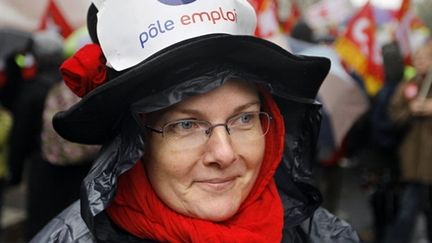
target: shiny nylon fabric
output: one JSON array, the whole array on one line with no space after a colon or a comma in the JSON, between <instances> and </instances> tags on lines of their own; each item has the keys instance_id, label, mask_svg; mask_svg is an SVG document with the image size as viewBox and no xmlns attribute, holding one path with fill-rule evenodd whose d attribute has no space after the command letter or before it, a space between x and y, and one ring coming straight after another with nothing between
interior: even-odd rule
<instances>
[{"instance_id":1,"label":"shiny nylon fabric","mask_svg":"<svg viewBox=\"0 0 432 243\"><path fill-rule=\"evenodd\" d=\"M260 90L263 110L269 113L273 119L266 137L265 153L259 176L247 199L243 203L236 216L224 221L223 225L191 218L174 212L159 200L147 179L143 165L146 161L141 161L130 170L120 177L116 197L107 210L107 214L118 226L135 235L145 238L158 239L163 242L230 242L280 242L283 220L282 205L278 195L276 185L273 179L274 173L281 160L284 141L284 123L278 108L268 92ZM159 225L165 225L161 229Z\"/></svg>"},{"instance_id":2,"label":"shiny nylon fabric","mask_svg":"<svg viewBox=\"0 0 432 243\"><path fill-rule=\"evenodd\" d=\"M238 78L263 85L273 94L285 120L286 131L285 138L285 148L282 162L279 166L276 175L276 180L285 208L285 218L290 219L286 224L291 225L296 225L312 215L313 211L318 207L321 201L321 197L318 191L310 185L311 164L320 124L320 115L319 111L320 105L313 100L295 97L282 88L271 86L264 82L265 78L252 75L248 72L234 68L229 65L209 67L200 69L200 73L193 74L176 86L167 88L162 92L144 98L132 105L119 126L121 129L117 136L108 143L104 145L99 156L92 169L84 181L81 193L81 214L89 229L94 232L95 216L102 212L112 200L114 195L118 176L132 167L142 155L145 142L142 138L140 127L132 114L139 112L150 112L163 109L179 102L190 96L207 92L221 85L226 81L232 78Z\"/></svg>"},{"instance_id":3,"label":"shiny nylon fabric","mask_svg":"<svg viewBox=\"0 0 432 243\"><path fill-rule=\"evenodd\" d=\"M324 209L318 207L321 202L321 196L317 189L310 184L311 169L321 116L319 110L321 105L313 100L294 96L295 90L286 90L293 82L296 86L305 84L300 89L309 90L310 94L316 94L318 88L308 83L308 79L294 80L273 80L265 76L255 77L248 73L257 73L253 69L248 72L226 66L222 67L215 65L198 65L194 63L180 70L174 69L167 73L162 73L163 79L157 79L158 90L166 90L161 94L152 89L146 91L148 95L144 97L135 91L142 91L139 86L130 87L128 95L142 98L141 103L123 110L126 115L118 114L116 136L104 145L98 158L89 174L83 182L81 200L76 202L51 221L31 242L142 242L155 242L137 238L118 229L110 220L104 210L113 198L116 187L118 176L132 167L141 156L145 141L140 136L141 129L133 117L132 107L138 111L163 109L192 95L206 92L221 85L230 77L237 77L260 84L271 92L285 120L285 147L282 161L279 165L274 177L284 208L284 228L281 242L286 243L300 242L327 243L335 243L360 242L356 233L347 223L339 219Z\"/></svg>"}]
</instances>

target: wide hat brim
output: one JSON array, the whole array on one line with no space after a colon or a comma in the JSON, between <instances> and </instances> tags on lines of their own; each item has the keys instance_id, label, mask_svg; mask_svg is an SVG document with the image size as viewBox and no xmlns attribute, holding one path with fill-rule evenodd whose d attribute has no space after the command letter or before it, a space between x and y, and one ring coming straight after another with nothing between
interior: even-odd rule
<instances>
[{"instance_id":1,"label":"wide hat brim","mask_svg":"<svg viewBox=\"0 0 432 243\"><path fill-rule=\"evenodd\" d=\"M87 144L103 144L111 139L117 134L124 112L128 112L131 104L151 94L157 93L175 84L176 80L172 80L168 83L159 83L157 77L164 73L191 62L209 59L231 63L247 68L251 72L258 75L269 77L265 81L270 83L275 82L291 95L299 98L314 99L322 82L330 69L330 63L329 59L322 57L303 56L293 55L277 45L271 42L251 36L238 36L223 34L212 34L183 41L162 50L122 74L90 92L76 104L67 110L57 113L53 119L53 125L56 131L64 138L73 142Z\"/></svg>"}]
</instances>

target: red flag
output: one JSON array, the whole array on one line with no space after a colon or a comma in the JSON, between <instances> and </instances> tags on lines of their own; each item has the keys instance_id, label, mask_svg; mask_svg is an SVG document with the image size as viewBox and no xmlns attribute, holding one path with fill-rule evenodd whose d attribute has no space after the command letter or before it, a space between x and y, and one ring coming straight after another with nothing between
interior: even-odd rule
<instances>
[{"instance_id":1,"label":"red flag","mask_svg":"<svg viewBox=\"0 0 432 243\"><path fill-rule=\"evenodd\" d=\"M309 24L311 28L319 30L328 30L331 35L337 37L339 32L338 27L353 15L353 9L350 1L344 0L321 0L309 6L303 14L305 21Z\"/></svg>"},{"instance_id":2,"label":"red flag","mask_svg":"<svg viewBox=\"0 0 432 243\"><path fill-rule=\"evenodd\" d=\"M394 33L394 37L400 46L401 52L404 58L405 64L410 65L412 64L412 59L413 51L411 45L411 41L410 37L412 33L413 29L423 26L422 22L414 13L411 9L411 0L403 0L399 9L396 14L397 26Z\"/></svg>"},{"instance_id":3,"label":"red flag","mask_svg":"<svg viewBox=\"0 0 432 243\"><path fill-rule=\"evenodd\" d=\"M369 2L368 2L352 18L349 22L345 33L335 41L335 48L343 62L359 74L363 78L365 87L368 94L372 96L376 94L382 86L383 82L383 75L382 58L376 38L376 25L374 17L373 8Z\"/></svg>"},{"instance_id":4,"label":"red flag","mask_svg":"<svg viewBox=\"0 0 432 243\"><path fill-rule=\"evenodd\" d=\"M50 0L46 9L46 11L41 20L41 22L39 26L39 30L43 30L51 28L57 28L59 33L65 38L68 36L72 33L73 29L66 19L64 17L54 0Z\"/></svg>"},{"instance_id":5,"label":"red flag","mask_svg":"<svg viewBox=\"0 0 432 243\"><path fill-rule=\"evenodd\" d=\"M402 17L399 21L395 31L394 36L395 40L398 42L405 64L410 65L412 61L412 51L410 39L411 29L411 24L414 17L413 13L411 11L407 11Z\"/></svg>"},{"instance_id":6,"label":"red flag","mask_svg":"<svg viewBox=\"0 0 432 243\"><path fill-rule=\"evenodd\" d=\"M403 0L399 9L396 13L396 18L399 20L401 20L406 14L410 8L411 4L411 1L409 0Z\"/></svg>"},{"instance_id":7,"label":"red flag","mask_svg":"<svg viewBox=\"0 0 432 243\"><path fill-rule=\"evenodd\" d=\"M263 38L268 38L280 33L279 23L278 19L277 10L277 6L274 0L249 0L254 7L256 11L257 17L257 27L255 33L256 36Z\"/></svg>"},{"instance_id":8,"label":"red flag","mask_svg":"<svg viewBox=\"0 0 432 243\"><path fill-rule=\"evenodd\" d=\"M290 13L288 17L284 20L280 19L282 30L282 32L286 33L290 33L292 29L301 17L301 13L300 9L296 0L292 0L291 2Z\"/></svg>"}]
</instances>

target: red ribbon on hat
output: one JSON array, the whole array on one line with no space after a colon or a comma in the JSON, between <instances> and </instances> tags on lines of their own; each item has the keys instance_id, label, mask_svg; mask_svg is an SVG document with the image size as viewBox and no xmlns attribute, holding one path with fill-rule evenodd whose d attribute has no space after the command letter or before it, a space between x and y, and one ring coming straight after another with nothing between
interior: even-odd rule
<instances>
[{"instance_id":1,"label":"red ribbon on hat","mask_svg":"<svg viewBox=\"0 0 432 243\"><path fill-rule=\"evenodd\" d=\"M60 70L66 85L78 96L82 97L92 90L106 82L106 76L107 68L105 64L106 60L99 45L97 44L87 44L77 51L73 56L69 58L61 65Z\"/></svg>"}]
</instances>

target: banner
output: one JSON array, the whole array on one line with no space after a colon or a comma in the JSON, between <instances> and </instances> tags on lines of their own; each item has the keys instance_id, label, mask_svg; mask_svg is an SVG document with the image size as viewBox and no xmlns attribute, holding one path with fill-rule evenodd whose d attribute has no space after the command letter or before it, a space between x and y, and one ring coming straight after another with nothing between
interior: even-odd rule
<instances>
[{"instance_id":1,"label":"banner","mask_svg":"<svg viewBox=\"0 0 432 243\"><path fill-rule=\"evenodd\" d=\"M369 2L353 16L349 22L344 34L335 41L335 48L343 62L363 79L365 90L371 96L375 95L383 85L383 73L382 58L379 46L376 39L376 25L374 17L373 8Z\"/></svg>"},{"instance_id":2,"label":"banner","mask_svg":"<svg viewBox=\"0 0 432 243\"><path fill-rule=\"evenodd\" d=\"M256 12L257 16L257 27L254 35L264 38L268 38L274 36L280 32L279 22L277 12L277 6L274 0L249 0Z\"/></svg>"},{"instance_id":3,"label":"banner","mask_svg":"<svg viewBox=\"0 0 432 243\"><path fill-rule=\"evenodd\" d=\"M394 32L394 38L398 43L400 47L406 65L412 65L412 58L414 49L418 47L418 43L416 43L415 38L418 38L419 30L426 30L428 29L422 21L414 12L411 8L411 0L403 0L399 9L395 14L396 22L396 28Z\"/></svg>"},{"instance_id":4,"label":"banner","mask_svg":"<svg viewBox=\"0 0 432 243\"><path fill-rule=\"evenodd\" d=\"M295 0L291 0L289 11L285 17L283 19L282 14L279 14L279 20L282 30L283 33L288 33L288 35L296 24L302 17L301 11L297 1Z\"/></svg>"},{"instance_id":5,"label":"banner","mask_svg":"<svg viewBox=\"0 0 432 243\"><path fill-rule=\"evenodd\" d=\"M308 7L305 13L305 19L308 24L314 29L320 30L324 29L333 28L345 22L351 16L353 12L353 8L349 0L322 0L315 3Z\"/></svg>"},{"instance_id":6,"label":"banner","mask_svg":"<svg viewBox=\"0 0 432 243\"><path fill-rule=\"evenodd\" d=\"M276 44L287 50L290 50L287 39L280 26L279 18L278 13L278 8L277 4L275 0L248 0L254 8L256 12L257 16L257 26L255 31L255 35L264 39L271 41Z\"/></svg>"}]
</instances>

